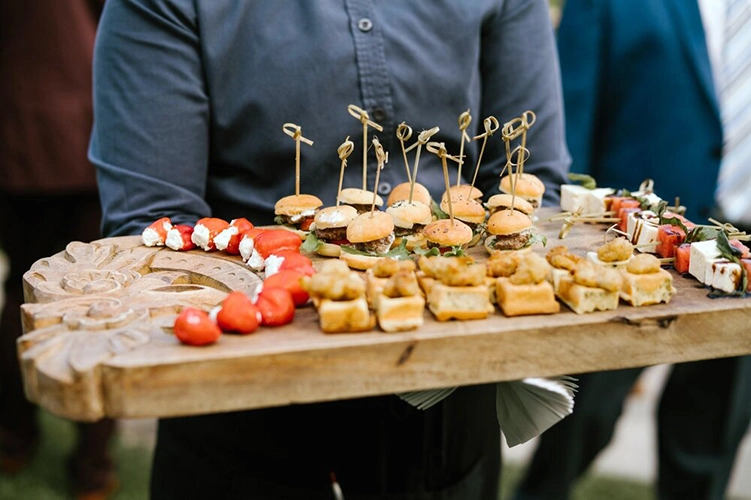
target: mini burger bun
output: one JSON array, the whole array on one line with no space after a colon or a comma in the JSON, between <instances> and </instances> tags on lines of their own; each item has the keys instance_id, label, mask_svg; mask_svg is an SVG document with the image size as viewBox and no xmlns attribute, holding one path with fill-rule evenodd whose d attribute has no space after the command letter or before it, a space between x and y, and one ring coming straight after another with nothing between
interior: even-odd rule
<instances>
[{"instance_id":1,"label":"mini burger bun","mask_svg":"<svg viewBox=\"0 0 751 500\"><path fill-rule=\"evenodd\" d=\"M386 237L394 231L394 223L392 217L385 212L379 211L373 212L366 212L359 215L352 220L348 226L347 231L347 239L352 243L364 243L380 239Z\"/></svg>"},{"instance_id":2,"label":"mini burger bun","mask_svg":"<svg viewBox=\"0 0 751 500\"><path fill-rule=\"evenodd\" d=\"M530 228L534 225L532 219L527 215L517 210L504 209L496 212L488 219L487 226L487 232L491 234L504 236L521 232Z\"/></svg>"},{"instance_id":3,"label":"mini burger bun","mask_svg":"<svg viewBox=\"0 0 751 500\"><path fill-rule=\"evenodd\" d=\"M545 190L545 186L541 180L535 175L526 173L522 173L516 180L515 188L516 195L522 197L535 207L540 205ZM501 179L499 187L500 191L504 193L511 193L511 180L508 174Z\"/></svg>"},{"instance_id":4,"label":"mini burger bun","mask_svg":"<svg viewBox=\"0 0 751 500\"><path fill-rule=\"evenodd\" d=\"M345 250L342 250L339 255L339 259L345 262L351 269L362 270L366 270L371 268L383 257L349 253Z\"/></svg>"},{"instance_id":5,"label":"mini burger bun","mask_svg":"<svg viewBox=\"0 0 751 500\"><path fill-rule=\"evenodd\" d=\"M436 244L441 247L460 246L466 246L473 238L473 232L471 228L459 220L455 218L453 222L449 219L441 219L432 222L425 227L423 231L427 241Z\"/></svg>"},{"instance_id":6,"label":"mini burger bun","mask_svg":"<svg viewBox=\"0 0 751 500\"><path fill-rule=\"evenodd\" d=\"M468 199L480 200L483 196L483 192L477 188L468 184L464 184L462 185L450 187L449 191L443 193L441 200L442 204L448 197L448 194L450 191L452 200L461 198Z\"/></svg>"},{"instance_id":7,"label":"mini burger bun","mask_svg":"<svg viewBox=\"0 0 751 500\"><path fill-rule=\"evenodd\" d=\"M298 195L292 195L284 197L278 200L275 205L275 215L281 215L292 216L310 210L314 210L323 205L323 203L317 196L306 194L302 194Z\"/></svg>"},{"instance_id":8,"label":"mini burger bun","mask_svg":"<svg viewBox=\"0 0 751 500\"><path fill-rule=\"evenodd\" d=\"M474 199L460 198L452 198L451 205L454 217L469 223L479 224L484 222L486 214L485 209L482 204ZM448 214L450 213L448 199L443 199L440 205L441 210Z\"/></svg>"},{"instance_id":9,"label":"mini burger bun","mask_svg":"<svg viewBox=\"0 0 751 500\"><path fill-rule=\"evenodd\" d=\"M349 205L342 205L338 206L333 206L324 208L317 211L314 220L316 228L321 229L340 228L348 225L358 214L356 209Z\"/></svg>"},{"instance_id":10,"label":"mini burger bun","mask_svg":"<svg viewBox=\"0 0 751 500\"><path fill-rule=\"evenodd\" d=\"M419 201L414 201L410 203L406 200L401 200L390 206L386 209L386 213L391 216L396 227L410 229L416 224L421 225L426 225L432 221L432 212L429 206Z\"/></svg>"},{"instance_id":11,"label":"mini burger bun","mask_svg":"<svg viewBox=\"0 0 751 500\"><path fill-rule=\"evenodd\" d=\"M397 185L390 193L386 205L391 206L397 202L402 201L408 201L411 186L409 182L405 182ZM425 186L419 183L415 183L412 199L413 201L417 201L429 206L431 205L431 195Z\"/></svg>"},{"instance_id":12,"label":"mini burger bun","mask_svg":"<svg viewBox=\"0 0 751 500\"><path fill-rule=\"evenodd\" d=\"M513 208L530 216L534 211L534 207L527 201L523 198L519 196L514 197L510 194L503 193L505 194L497 194L490 197L486 203L486 206L491 213L492 214L499 210L511 208L512 204L512 197L513 199Z\"/></svg>"},{"instance_id":13,"label":"mini burger bun","mask_svg":"<svg viewBox=\"0 0 751 500\"><path fill-rule=\"evenodd\" d=\"M366 190L355 188L347 188L341 190L338 196L338 201L350 205L372 205L374 193ZM383 200L379 195L375 194L375 205L379 207L383 205Z\"/></svg>"}]
</instances>

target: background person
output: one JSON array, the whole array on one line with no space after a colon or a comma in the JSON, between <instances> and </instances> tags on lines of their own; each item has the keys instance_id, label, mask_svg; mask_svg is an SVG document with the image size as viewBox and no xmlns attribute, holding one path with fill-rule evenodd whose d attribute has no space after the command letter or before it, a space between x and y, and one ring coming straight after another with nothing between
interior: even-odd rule
<instances>
[{"instance_id":1,"label":"background person","mask_svg":"<svg viewBox=\"0 0 751 500\"><path fill-rule=\"evenodd\" d=\"M723 156L723 99L718 99L725 84L722 69L726 1L666 0L566 0L558 35L566 118L567 140L572 157L572 170L592 174L600 186L632 189L646 178L654 179L656 192L667 198L679 194L689 219L702 224L714 210L718 175L727 153ZM722 499L738 446L748 426L751 410L751 362L748 357L721 359L675 365L663 392L658 411L659 472L657 496L661 499ZM580 375L575 412L541 436L538 447L515 499L567 499L572 485L610 441L624 401L642 368ZM749 24L747 0L740 1L730 18ZM706 35L702 20L708 21ZM751 166L750 149L746 164Z\"/></svg>"},{"instance_id":2,"label":"background person","mask_svg":"<svg viewBox=\"0 0 751 500\"><path fill-rule=\"evenodd\" d=\"M70 240L90 241L98 238L101 218L94 170L86 156L92 121L91 64L95 33L103 1L67 0L60 2L26 0L0 2L0 105L0 244L9 258L10 270L5 285L6 300L0 320L0 467L5 474L15 473L31 459L38 439L36 407L25 399L17 356L16 339L22 334L20 306L23 302L22 276L36 260L60 252ZM75 494L106 495L115 485L113 466L107 447L114 430L112 419L90 424L78 424L78 441L68 467Z\"/></svg>"}]
</instances>

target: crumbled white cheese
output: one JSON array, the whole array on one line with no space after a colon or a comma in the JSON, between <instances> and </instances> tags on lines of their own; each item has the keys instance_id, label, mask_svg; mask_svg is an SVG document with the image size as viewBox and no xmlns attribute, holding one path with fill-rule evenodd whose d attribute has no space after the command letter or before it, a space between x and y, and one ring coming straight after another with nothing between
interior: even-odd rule
<instances>
[{"instance_id":1,"label":"crumbled white cheese","mask_svg":"<svg viewBox=\"0 0 751 500\"><path fill-rule=\"evenodd\" d=\"M160 234L154 229L148 226L142 233L142 241L144 245L150 247L157 246L161 246L165 243Z\"/></svg>"},{"instance_id":2,"label":"crumbled white cheese","mask_svg":"<svg viewBox=\"0 0 751 500\"><path fill-rule=\"evenodd\" d=\"M272 254L265 259L265 274L267 278L279 272L279 270L285 259L285 258Z\"/></svg>"},{"instance_id":3,"label":"crumbled white cheese","mask_svg":"<svg viewBox=\"0 0 751 500\"><path fill-rule=\"evenodd\" d=\"M244 261L248 261L250 257L254 250L254 239L246 235L240 240L239 249L241 256Z\"/></svg>"},{"instance_id":4,"label":"crumbled white cheese","mask_svg":"<svg viewBox=\"0 0 751 500\"><path fill-rule=\"evenodd\" d=\"M252 252L247 261L248 266L255 271L260 271L264 269L265 262L263 257L253 248Z\"/></svg>"},{"instance_id":5,"label":"crumbled white cheese","mask_svg":"<svg viewBox=\"0 0 751 500\"><path fill-rule=\"evenodd\" d=\"M238 234L239 231L237 227L231 225L220 232L214 239L214 244L218 250L222 251L227 248L231 239L234 235Z\"/></svg>"},{"instance_id":6,"label":"crumbled white cheese","mask_svg":"<svg viewBox=\"0 0 751 500\"><path fill-rule=\"evenodd\" d=\"M192 242L197 246L207 251L210 250L210 232L209 228L202 224L197 224L195 227L191 237Z\"/></svg>"},{"instance_id":7,"label":"crumbled white cheese","mask_svg":"<svg viewBox=\"0 0 751 500\"><path fill-rule=\"evenodd\" d=\"M167 233L167 237L165 241L166 246L172 249L177 251L182 249L184 245L182 235L178 229L172 227Z\"/></svg>"},{"instance_id":8,"label":"crumbled white cheese","mask_svg":"<svg viewBox=\"0 0 751 500\"><path fill-rule=\"evenodd\" d=\"M290 221L295 224L308 217L311 217L315 215L316 211L315 209L310 209L289 217Z\"/></svg>"}]
</instances>

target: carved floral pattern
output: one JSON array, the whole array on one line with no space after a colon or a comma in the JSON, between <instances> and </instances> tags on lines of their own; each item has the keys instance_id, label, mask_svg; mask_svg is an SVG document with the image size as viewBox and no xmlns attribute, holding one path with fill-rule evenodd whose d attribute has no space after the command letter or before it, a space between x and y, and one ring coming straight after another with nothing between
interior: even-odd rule
<instances>
[{"instance_id":1,"label":"carved floral pattern","mask_svg":"<svg viewBox=\"0 0 751 500\"><path fill-rule=\"evenodd\" d=\"M28 397L55 413L77 419L93 420L104 416L106 403L101 378L101 367L114 357L125 354L153 342L177 343L170 330L176 314L184 307L191 306L207 310L221 302L228 291L238 289L252 294L261 281L242 262L201 252L179 253L163 248L158 249L141 246L139 237L105 239L90 244L71 242L63 252L36 262L24 276L27 302L22 308L26 333L18 340Z\"/></svg>"}]
</instances>

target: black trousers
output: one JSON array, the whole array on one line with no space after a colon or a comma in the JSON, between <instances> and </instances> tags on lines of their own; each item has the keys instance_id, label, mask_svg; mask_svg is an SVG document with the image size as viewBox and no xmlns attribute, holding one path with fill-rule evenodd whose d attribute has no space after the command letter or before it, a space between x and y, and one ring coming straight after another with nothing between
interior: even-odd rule
<instances>
[{"instance_id":1,"label":"black trousers","mask_svg":"<svg viewBox=\"0 0 751 500\"><path fill-rule=\"evenodd\" d=\"M658 412L658 498L662 500L695 499L718 500L723 499L738 446L751 420L751 357L709 360L674 365L660 400ZM516 500L568 500L571 486L588 468L601 450L610 442L627 394L643 369L631 369L579 375L579 387L573 414L543 434L526 474L515 496Z\"/></svg>"},{"instance_id":2,"label":"black trousers","mask_svg":"<svg viewBox=\"0 0 751 500\"><path fill-rule=\"evenodd\" d=\"M15 340L22 334L20 307L24 301L22 277L35 261L63 250L68 242L76 240L87 242L99 238L101 214L97 193L87 193L64 195L18 195L0 191L0 245L9 258L10 272L5 284L5 303L0 320L0 424L3 452L13 455L25 453L37 438L36 407L25 398ZM106 478L95 477L111 470L110 458L107 452L107 444L114 431L114 421L106 419L96 423L79 423L79 440L71 466L74 476L80 477L79 486L87 490L87 481L94 486Z\"/></svg>"},{"instance_id":3,"label":"black trousers","mask_svg":"<svg viewBox=\"0 0 751 500\"><path fill-rule=\"evenodd\" d=\"M151 483L152 499L280 499L331 500L330 474L334 473L347 499L430 499L497 500L500 469L500 432L495 413L495 390L493 385L460 388L445 401L426 411L415 410L395 396L389 396L193 417L160 420Z\"/></svg>"}]
</instances>

